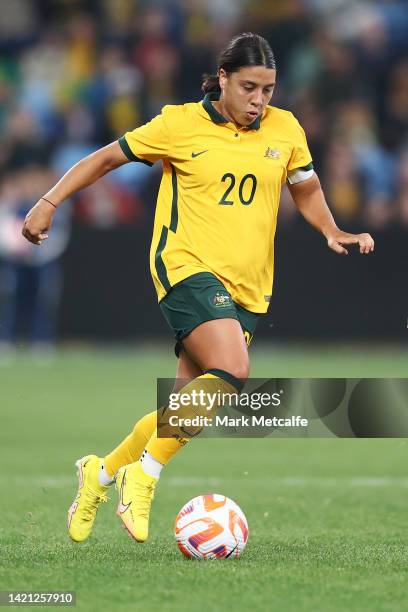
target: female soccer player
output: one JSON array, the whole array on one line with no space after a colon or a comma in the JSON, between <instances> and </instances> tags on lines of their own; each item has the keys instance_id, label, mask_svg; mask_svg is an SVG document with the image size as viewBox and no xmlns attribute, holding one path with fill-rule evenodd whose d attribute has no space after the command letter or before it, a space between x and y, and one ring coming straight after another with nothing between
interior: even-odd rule
<instances>
[{"instance_id":1,"label":"female soccer player","mask_svg":"<svg viewBox=\"0 0 408 612\"><path fill-rule=\"evenodd\" d=\"M92 183L111 170L131 161L149 164L162 160L163 174L158 196L150 258L151 271L161 310L175 334L178 359L177 380L191 381L182 388L184 394L212 384L225 392L239 392L249 373L248 346L259 316L266 312L271 298L274 260L273 248L281 186L286 180L295 204L307 221L323 234L329 247L339 254L348 254L344 245L357 243L361 254L372 252L375 245L370 234L347 234L337 227L327 205L314 169L303 130L291 113L269 105L275 85L276 69L273 53L267 41L256 34L246 33L234 37L220 55L217 75L204 76L204 101L164 107L159 116L78 162L34 206L26 217L22 235L38 246L46 239L55 210L66 198ZM89 537L100 501L106 501L107 487L115 480L119 495L118 514L132 537L141 543L147 539L150 508L160 471L188 440L180 435L166 438L157 436L157 412L153 411L138 422L131 433L105 458L89 455L77 461L79 488L68 514L68 529L72 540L82 541Z\"/></svg>"}]
</instances>

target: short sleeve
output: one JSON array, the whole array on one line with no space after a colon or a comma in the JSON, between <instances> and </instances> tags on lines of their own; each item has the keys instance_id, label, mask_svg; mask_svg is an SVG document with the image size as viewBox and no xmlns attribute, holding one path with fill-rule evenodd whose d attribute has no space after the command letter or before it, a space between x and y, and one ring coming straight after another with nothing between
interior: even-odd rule
<instances>
[{"instance_id":1,"label":"short sleeve","mask_svg":"<svg viewBox=\"0 0 408 612\"><path fill-rule=\"evenodd\" d=\"M118 141L124 153L129 160L142 162L152 166L156 161L168 157L170 145L169 140L169 131L166 125L165 119L162 113L147 123L131 131L126 132Z\"/></svg>"},{"instance_id":2,"label":"short sleeve","mask_svg":"<svg viewBox=\"0 0 408 612\"><path fill-rule=\"evenodd\" d=\"M313 160L308 147L304 130L296 119L294 119L295 123L295 127L293 137L293 147L292 154L288 163L287 168L287 172L300 168L304 168L310 165Z\"/></svg>"}]
</instances>

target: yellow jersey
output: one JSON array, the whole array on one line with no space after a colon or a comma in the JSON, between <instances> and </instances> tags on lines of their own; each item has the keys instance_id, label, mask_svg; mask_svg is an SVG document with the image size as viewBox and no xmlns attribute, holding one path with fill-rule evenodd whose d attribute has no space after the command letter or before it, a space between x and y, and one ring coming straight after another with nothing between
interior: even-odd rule
<instances>
[{"instance_id":1,"label":"yellow jersey","mask_svg":"<svg viewBox=\"0 0 408 612\"><path fill-rule=\"evenodd\" d=\"M272 291L274 264L274 240L281 189L290 171L311 166L311 157L303 130L291 112L270 106L247 128L238 128L221 115L211 102L219 98L219 93L209 93L201 102L165 106L160 114L144 125L126 133L118 142L129 159L150 164L162 160L163 172L157 203L149 263L159 302L175 284L198 272L211 272L223 283L235 302L252 312L263 313L267 311Z\"/></svg>"}]
</instances>

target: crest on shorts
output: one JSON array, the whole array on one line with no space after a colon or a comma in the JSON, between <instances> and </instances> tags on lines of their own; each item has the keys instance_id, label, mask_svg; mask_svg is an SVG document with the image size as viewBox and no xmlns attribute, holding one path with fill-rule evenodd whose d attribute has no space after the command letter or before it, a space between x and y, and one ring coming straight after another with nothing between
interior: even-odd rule
<instances>
[{"instance_id":1,"label":"crest on shorts","mask_svg":"<svg viewBox=\"0 0 408 612\"><path fill-rule=\"evenodd\" d=\"M277 149L272 148L268 146L265 152L264 157L266 158L279 159L281 154L281 152Z\"/></svg>"},{"instance_id":2,"label":"crest on shorts","mask_svg":"<svg viewBox=\"0 0 408 612\"><path fill-rule=\"evenodd\" d=\"M217 292L213 298L212 297L212 302L214 306L220 308L227 307L231 305L231 296L225 293Z\"/></svg>"}]
</instances>

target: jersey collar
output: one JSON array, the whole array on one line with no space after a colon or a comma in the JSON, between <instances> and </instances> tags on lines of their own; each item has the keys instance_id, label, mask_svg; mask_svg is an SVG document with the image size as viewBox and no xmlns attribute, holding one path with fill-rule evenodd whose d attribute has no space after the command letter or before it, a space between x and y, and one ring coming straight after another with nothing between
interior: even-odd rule
<instances>
[{"instance_id":1,"label":"jersey collar","mask_svg":"<svg viewBox=\"0 0 408 612\"><path fill-rule=\"evenodd\" d=\"M210 92L205 95L202 104L204 108L214 123L227 123L230 121L219 113L215 108L212 103L212 101L218 101L220 97L220 92ZM253 129L257 130L260 128L261 118L257 117L254 122L247 126L249 129Z\"/></svg>"}]
</instances>

